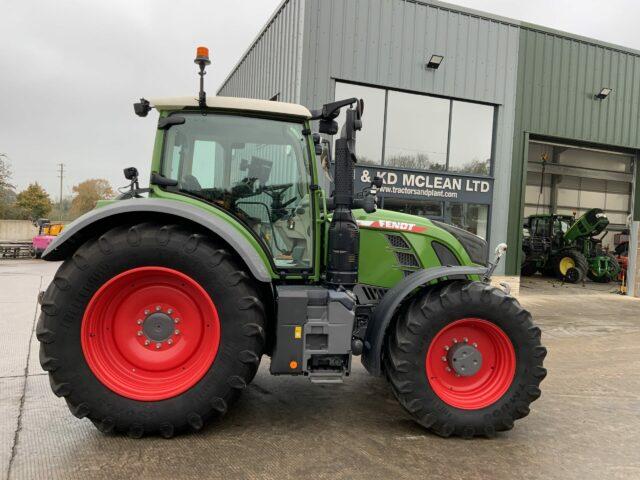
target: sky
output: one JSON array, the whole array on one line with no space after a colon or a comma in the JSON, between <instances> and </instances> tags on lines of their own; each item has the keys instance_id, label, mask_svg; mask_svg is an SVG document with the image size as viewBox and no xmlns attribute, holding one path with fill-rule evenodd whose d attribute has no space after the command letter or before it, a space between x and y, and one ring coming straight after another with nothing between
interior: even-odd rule
<instances>
[{"instance_id":1,"label":"sky","mask_svg":"<svg viewBox=\"0 0 640 480\"><path fill-rule=\"evenodd\" d=\"M70 196L72 186L89 178L105 178L115 187L125 185L122 168L135 165L140 171L142 183L146 185L155 131L155 116L140 118L134 115L132 105L139 98L197 94L196 67L193 62L196 45L207 45L210 49L212 62L206 77L206 91L213 94L272 14L281 0L75 0L0 0L0 152L8 156L14 173L13 182L19 191L36 180L57 200L59 193L58 163L65 164L63 195ZM459 5L546 26L640 50L640 3L636 0L527 0L456 0Z\"/></svg>"}]
</instances>

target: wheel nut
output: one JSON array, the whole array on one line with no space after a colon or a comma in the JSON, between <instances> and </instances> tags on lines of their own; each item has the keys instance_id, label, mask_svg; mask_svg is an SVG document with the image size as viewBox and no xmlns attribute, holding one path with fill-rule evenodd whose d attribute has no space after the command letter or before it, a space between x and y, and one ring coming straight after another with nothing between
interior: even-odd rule
<instances>
[{"instance_id":1,"label":"wheel nut","mask_svg":"<svg viewBox=\"0 0 640 480\"><path fill-rule=\"evenodd\" d=\"M141 330L137 332L137 336L142 336L143 334L143 330L142 332Z\"/></svg>"},{"instance_id":2,"label":"wheel nut","mask_svg":"<svg viewBox=\"0 0 640 480\"><path fill-rule=\"evenodd\" d=\"M149 315L150 311L147 309L145 309L144 312L145 315Z\"/></svg>"},{"instance_id":3,"label":"wheel nut","mask_svg":"<svg viewBox=\"0 0 640 480\"><path fill-rule=\"evenodd\" d=\"M145 340L144 344L146 345L144 346L148 346L150 343L150 342L147 338L147 340Z\"/></svg>"},{"instance_id":4,"label":"wheel nut","mask_svg":"<svg viewBox=\"0 0 640 480\"><path fill-rule=\"evenodd\" d=\"M142 325L143 322L142 319L138 319L137 322L138 325Z\"/></svg>"},{"instance_id":5,"label":"wheel nut","mask_svg":"<svg viewBox=\"0 0 640 480\"><path fill-rule=\"evenodd\" d=\"M455 338L454 337L452 341L454 342L452 343L456 343L459 341Z\"/></svg>"},{"instance_id":6,"label":"wheel nut","mask_svg":"<svg viewBox=\"0 0 640 480\"><path fill-rule=\"evenodd\" d=\"M176 324L180 322L180 319L179 318L175 318L174 320L174 324L175 322Z\"/></svg>"},{"instance_id":7,"label":"wheel nut","mask_svg":"<svg viewBox=\"0 0 640 480\"><path fill-rule=\"evenodd\" d=\"M449 351L450 347L447 345L444 346L445 351Z\"/></svg>"},{"instance_id":8,"label":"wheel nut","mask_svg":"<svg viewBox=\"0 0 640 480\"><path fill-rule=\"evenodd\" d=\"M478 348L476 347L478 346L477 343L473 342L475 343L472 344L474 348Z\"/></svg>"},{"instance_id":9,"label":"wheel nut","mask_svg":"<svg viewBox=\"0 0 640 480\"><path fill-rule=\"evenodd\" d=\"M180 334L180 330L178 329L177 328L174 332L175 335L179 335Z\"/></svg>"},{"instance_id":10,"label":"wheel nut","mask_svg":"<svg viewBox=\"0 0 640 480\"><path fill-rule=\"evenodd\" d=\"M442 356L441 358L443 362L444 360L446 363L447 358L446 360L446 356Z\"/></svg>"},{"instance_id":11,"label":"wheel nut","mask_svg":"<svg viewBox=\"0 0 640 480\"><path fill-rule=\"evenodd\" d=\"M173 342L173 341L172 339L168 339L167 342L170 346Z\"/></svg>"},{"instance_id":12,"label":"wheel nut","mask_svg":"<svg viewBox=\"0 0 640 480\"><path fill-rule=\"evenodd\" d=\"M158 311L162 310L161 309L161 307L160 306L156 306L155 310Z\"/></svg>"},{"instance_id":13,"label":"wheel nut","mask_svg":"<svg viewBox=\"0 0 640 480\"><path fill-rule=\"evenodd\" d=\"M156 349L160 349L162 345L161 343L156 343L155 347Z\"/></svg>"},{"instance_id":14,"label":"wheel nut","mask_svg":"<svg viewBox=\"0 0 640 480\"><path fill-rule=\"evenodd\" d=\"M173 311L171 308L167 310L167 312L169 315L173 313Z\"/></svg>"},{"instance_id":15,"label":"wheel nut","mask_svg":"<svg viewBox=\"0 0 640 480\"><path fill-rule=\"evenodd\" d=\"M464 343L468 343L468 338L466 337L463 338Z\"/></svg>"},{"instance_id":16,"label":"wheel nut","mask_svg":"<svg viewBox=\"0 0 640 480\"><path fill-rule=\"evenodd\" d=\"M446 371L449 372L451 372L451 368L450 367L446 367Z\"/></svg>"}]
</instances>

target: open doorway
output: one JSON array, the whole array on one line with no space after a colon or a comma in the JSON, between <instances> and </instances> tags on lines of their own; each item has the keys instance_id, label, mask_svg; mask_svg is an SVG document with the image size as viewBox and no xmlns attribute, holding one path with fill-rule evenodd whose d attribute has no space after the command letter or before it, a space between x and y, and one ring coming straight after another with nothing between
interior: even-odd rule
<instances>
[{"instance_id":1,"label":"open doorway","mask_svg":"<svg viewBox=\"0 0 640 480\"><path fill-rule=\"evenodd\" d=\"M624 293L627 283L627 268L629 261L629 229L633 203L634 153L575 145L543 139L532 138L528 144L527 175L524 210L522 280L522 288L543 288L541 281L570 289L573 285L585 291Z\"/></svg>"}]
</instances>

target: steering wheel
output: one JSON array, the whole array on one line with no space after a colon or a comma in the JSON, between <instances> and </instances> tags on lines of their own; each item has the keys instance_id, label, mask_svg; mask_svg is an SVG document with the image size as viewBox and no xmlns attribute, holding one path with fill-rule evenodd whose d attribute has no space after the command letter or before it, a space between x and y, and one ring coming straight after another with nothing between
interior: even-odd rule
<instances>
[{"instance_id":1,"label":"steering wheel","mask_svg":"<svg viewBox=\"0 0 640 480\"><path fill-rule=\"evenodd\" d=\"M265 193L271 197L273 201L273 206L276 208L282 208L286 207L292 203L296 200L295 196L285 202L282 202L282 198L286 191L290 189L294 185L292 182L287 184L278 184L265 186L261 188L261 192Z\"/></svg>"},{"instance_id":2,"label":"steering wheel","mask_svg":"<svg viewBox=\"0 0 640 480\"><path fill-rule=\"evenodd\" d=\"M276 221L281 218L282 218L288 214L287 207L297 200L295 196L288 200L283 202L282 199L286 191L290 189L295 184L291 183L285 184L278 184L262 186L260 189L260 193L264 193L272 198L271 211L271 221Z\"/></svg>"},{"instance_id":3,"label":"steering wheel","mask_svg":"<svg viewBox=\"0 0 640 480\"><path fill-rule=\"evenodd\" d=\"M295 184L291 183L287 183L285 184L278 184L261 186L260 188L261 192L263 192L271 196L284 194L284 193Z\"/></svg>"}]
</instances>

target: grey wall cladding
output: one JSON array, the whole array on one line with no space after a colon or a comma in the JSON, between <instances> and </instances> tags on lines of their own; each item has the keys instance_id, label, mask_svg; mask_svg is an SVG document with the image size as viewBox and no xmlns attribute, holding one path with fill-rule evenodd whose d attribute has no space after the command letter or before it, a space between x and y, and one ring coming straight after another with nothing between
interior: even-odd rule
<instances>
[{"instance_id":1,"label":"grey wall cladding","mask_svg":"<svg viewBox=\"0 0 640 480\"><path fill-rule=\"evenodd\" d=\"M218 90L218 95L266 99L279 95L279 101L300 103L300 93L303 28L305 0L285 0L281 4Z\"/></svg>"},{"instance_id":2,"label":"grey wall cladding","mask_svg":"<svg viewBox=\"0 0 640 480\"><path fill-rule=\"evenodd\" d=\"M493 104L498 106L495 134L494 160L495 184L490 238L492 247L506 240L509 188L511 169L519 38L519 27L512 23L454 10L444 5L400 0L307 0L305 26L301 103L313 108L333 99L336 79ZM444 55L444 61L438 70L426 70L425 63L432 54Z\"/></svg>"}]
</instances>

